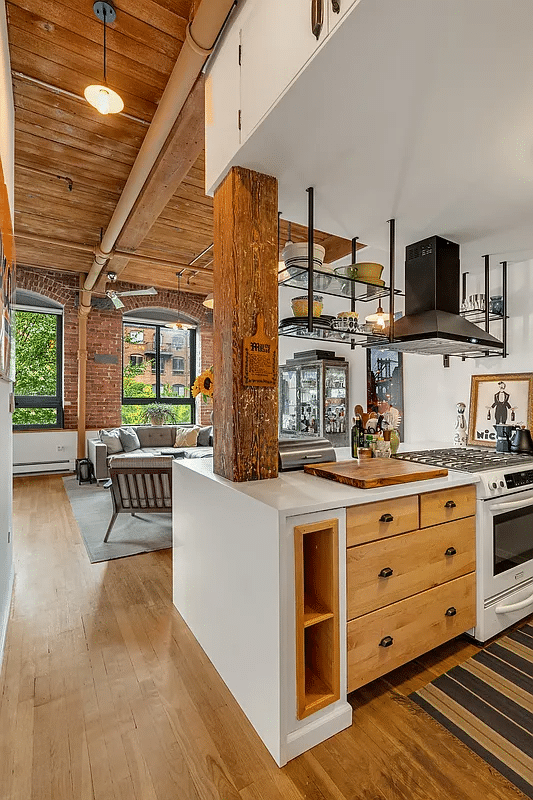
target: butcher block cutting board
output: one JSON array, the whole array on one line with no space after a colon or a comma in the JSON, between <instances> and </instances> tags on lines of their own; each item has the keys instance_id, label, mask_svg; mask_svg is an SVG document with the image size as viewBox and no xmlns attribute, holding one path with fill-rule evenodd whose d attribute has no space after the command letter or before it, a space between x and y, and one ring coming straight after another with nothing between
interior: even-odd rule
<instances>
[{"instance_id":1,"label":"butcher block cutting board","mask_svg":"<svg viewBox=\"0 0 533 800\"><path fill-rule=\"evenodd\" d=\"M360 464L355 460L340 462L330 462L305 465L304 469L306 473L363 489L374 488L384 486L432 479L447 476L448 470L400 460L384 458L372 458L364 461Z\"/></svg>"}]
</instances>

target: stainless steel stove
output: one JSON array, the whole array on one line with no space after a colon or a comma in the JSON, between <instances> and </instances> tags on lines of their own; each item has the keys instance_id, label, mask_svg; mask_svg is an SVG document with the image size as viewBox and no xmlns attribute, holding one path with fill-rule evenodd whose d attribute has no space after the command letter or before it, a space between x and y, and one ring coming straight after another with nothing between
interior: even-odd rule
<instances>
[{"instance_id":1,"label":"stainless steel stove","mask_svg":"<svg viewBox=\"0 0 533 800\"><path fill-rule=\"evenodd\" d=\"M479 641L484 642L533 612L533 455L498 453L493 449L470 448L447 448L443 449L400 453L395 458L459 471L477 474L476 570L477 622L471 633Z\"/></svg>"}]
</instances>

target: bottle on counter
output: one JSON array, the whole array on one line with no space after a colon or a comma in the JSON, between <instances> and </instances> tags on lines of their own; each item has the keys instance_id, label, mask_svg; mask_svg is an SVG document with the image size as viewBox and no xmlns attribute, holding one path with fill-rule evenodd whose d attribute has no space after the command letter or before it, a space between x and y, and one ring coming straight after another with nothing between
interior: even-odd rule
<instances>
[{"instance_id":1,"label":"bottle on counter","mask_svg":"<svg viewBox=\"0 0 533 800\"><path fill-rule=\"evenodd\" d=\"M352 421L353 422L351 430L351 452L352 458L357 459L358 457L359 430L357 425L355 417Z\"/></svg>"},{"instance_id":2,"label":"bottle on counter","mask_svg":"<svg viewBox=\"0 0 533 800\"><path fill-rule=\"evenodd\" d=\"M365 445L365 435L363 423L362 419L358 414L355 419L355 423L357 428L358 434L358 448L363 448Z\"/></svg>"}]
</instances>

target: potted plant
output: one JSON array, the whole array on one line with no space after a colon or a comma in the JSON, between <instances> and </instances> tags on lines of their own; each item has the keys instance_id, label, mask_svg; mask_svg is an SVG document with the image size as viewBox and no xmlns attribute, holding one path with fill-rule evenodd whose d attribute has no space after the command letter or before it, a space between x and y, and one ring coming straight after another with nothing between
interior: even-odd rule
<instances>
[{"instance_id":1,"label":"potted plant","mask_svg":"<svg viewBox=\"0 0 533 800\"><path fill-rule=\"evenodd\" d=\"M144 423L149 423L153 426L176 423L176 419L173 409L168 404L162 403L154 403L148 405L142 410L141 415Z\"/></svg>"}]
</instances>

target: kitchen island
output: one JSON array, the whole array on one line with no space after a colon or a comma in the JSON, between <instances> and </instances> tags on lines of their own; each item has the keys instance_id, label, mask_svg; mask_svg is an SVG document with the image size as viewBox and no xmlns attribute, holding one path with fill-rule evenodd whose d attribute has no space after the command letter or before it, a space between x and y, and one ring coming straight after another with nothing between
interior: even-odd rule
<instances>
[{"instance_id":1,"label":"kitchen island","mask_svg":"<svg viewBox=\"0 0 533 800\"><path fill-rule=\"evenodd\" d=\"M472 627L474 620L475 519L472 501L476 476L451 471L446 478L361 490L298 472L281 474L277 479L235 484L213 473L211 458L173 462L173 600L177 608L279 766L352 724L352 709L346 698L349 691L400 664ZM406 550L394 557L404 560L414 548L420 563L428 562L428 570L416 566L401 577L405 587L373 602L369 598L389 584L387 572L377 589L357 578L356 562L371 565L376 557L369 549L369 539L389 557L391 542ZM445 528L466 544L451 548L442 563L432 562L431 543ZM383 621L401 616L412 629L407 640L393 645L393 636L381 636ZM432 609L445 603L438 620L430 618ZM424 517L419 514L419 498L424 497ZM357 591L363 604L357 612ZM419 628L428 615L427 630Z\"/></svg>"}]
</instances>

